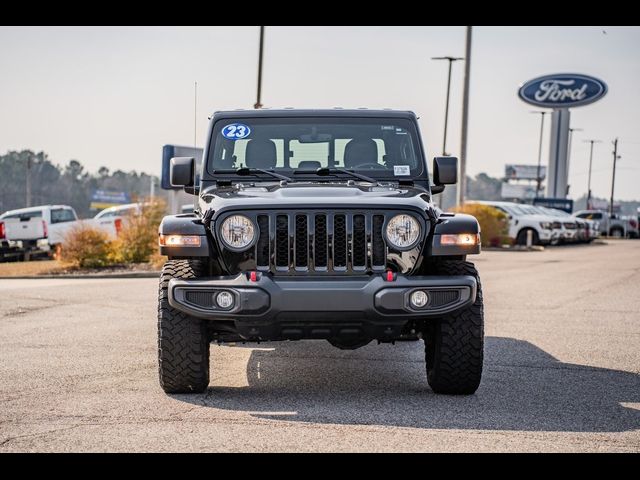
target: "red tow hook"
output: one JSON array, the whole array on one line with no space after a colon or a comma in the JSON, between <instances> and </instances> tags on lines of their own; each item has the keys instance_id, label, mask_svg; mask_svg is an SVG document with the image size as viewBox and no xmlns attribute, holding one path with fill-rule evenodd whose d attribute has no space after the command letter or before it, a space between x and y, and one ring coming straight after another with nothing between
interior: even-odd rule
<instances>
[{"instance_id":1,"label":"red tow hook","mask_svg":"<svg viewBox=\"0 0 640 480\"><path fill-rule=\"evenodd\" d=\"M386 281L391 282L395 280L394 274L391 270L387 270L386 275Z\"/></svg>"},{"instance_id":2,"label":"red tow hook","mask_svg":"<svg viewBox=\"0 0 640 480\"><path fill-rule=\"evenodd\" d=\"M249 280L252 282L257 282L258 278L257 273L256 271L251 271L249 275Z\"/></svg>"}]
</instances>

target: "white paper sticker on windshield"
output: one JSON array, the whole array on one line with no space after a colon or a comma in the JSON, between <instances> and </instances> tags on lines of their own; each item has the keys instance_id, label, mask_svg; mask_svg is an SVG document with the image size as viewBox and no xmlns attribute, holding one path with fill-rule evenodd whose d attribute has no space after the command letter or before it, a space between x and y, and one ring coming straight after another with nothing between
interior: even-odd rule
<instances>
[{"instance_id":1,"label":"white paper sticker on windshield","mask_svg":"<svg viewBox=\"0 0 640 480\"><path fill-rule=\"evenodd\" d=\"M394 175L397 176L406 176L410 175L410 167L406 165L398 165L394 166Z\"/></svg>"}]
</instances>

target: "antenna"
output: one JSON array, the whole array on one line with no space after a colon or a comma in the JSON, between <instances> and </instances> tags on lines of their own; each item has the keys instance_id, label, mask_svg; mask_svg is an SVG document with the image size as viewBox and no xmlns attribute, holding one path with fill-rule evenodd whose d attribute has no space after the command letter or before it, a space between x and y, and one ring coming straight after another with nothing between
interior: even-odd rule
<instances>
[{"instance_id":1,"label":"antenna","mask_svg":"<svg viewBox=\"0 0 640 480\"><path fill-rule=\"evenodd\" d=\"M194 144L193 142L194 150L194 194L197 187L198 187L198 171L196 158L197 144L197 89L198 85L196 80L194 83ZM198 207L198 195L194 195L194 204L193 208L194 214Z\"/></svg>"}]
</instances>

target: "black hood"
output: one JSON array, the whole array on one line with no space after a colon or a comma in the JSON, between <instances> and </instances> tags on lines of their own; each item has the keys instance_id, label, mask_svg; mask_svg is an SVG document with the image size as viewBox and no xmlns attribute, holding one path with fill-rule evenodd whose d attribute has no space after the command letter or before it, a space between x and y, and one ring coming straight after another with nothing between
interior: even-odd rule
<instances>
[{"instance_id":1,"label":"black hood","mask_svg":"<svg viewBox=\"0 0 640 480\"><path fill-rule=\"evenodd\" d=\"M248 184L205 189L200 197L201 212L212 208L216 215L226 210L269 209L340 208L359 208L416 209L422 211L431 207L429 203L430 196L423 188L412 186L401 186L390 184L374 186L357 184L349 185L343 182L328 183L312 182L297 182L284 185L265 183L258 183L253 186Z\"/></svg>"}]
</instances>

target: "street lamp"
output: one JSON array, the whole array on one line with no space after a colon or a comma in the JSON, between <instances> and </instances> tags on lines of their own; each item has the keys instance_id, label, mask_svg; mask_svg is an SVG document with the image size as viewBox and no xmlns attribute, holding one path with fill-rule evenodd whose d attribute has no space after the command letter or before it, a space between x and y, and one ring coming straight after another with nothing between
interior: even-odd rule
<instances>
[{"instance_id":1,"label":"street lamp","mask_svg":"<svg viewBox=\"0 0 640 480\"><path fill-rule=\"evenodd\" d=\"M581 128L571 128L570 126L569 130L568 139L567 161L567 167L566 165L567 173L567 178L568 180L568 175L571 157L572 141L573 132L576 131L583 131L583 129ZM568 195L569 191L569 185L567 185L567 190L566 194Z\"/></svg>"},{"instance_id":2,"label":"street lamp","mask_svg":"<svg viewBox=\"0 0 640 480\"><path fill-rule=\"evenodd\" d=\"M613 215L614 195L615 182L616 170L616 166L617 160L622 157L618 154L618 137L613 142L614 147L613 154L613 167L612 178L611 197L609 207L609 215L611 216Z\"/></svg>"},{"instance_id":3,"label":"street lamp","mask_svg":"<svg viewBox=\"0 0 640 480\"><path fill-rule=\"evenodd\" d=\"M576 131L583 131L583 129L581 128L569 128L568 144L567 163L567 169L569 168L570 158L571 158L572 140L573 132Z\"/></svg>"},{"instance_id":4,"label":"street lamp","mask_svg":"<svg viewBox=\"0 0 640 480\"><path fill-rule=\"evenodd\" d=\"M584 143L590 143L589 169L588 170L588 186L586 206L587 210L591 209L591 203L590 205L591 197L591 179L592 165L593 153L594 143L601 143L600 140L589 139L591 140L583 140Z\"/></svg>"},{"instance_id":5,"label":"street lamp","mask_svg":"<svg viewBox=\"0 0 640 480\"><path fill-rule=\"evenodd\" d=\"M550 112L544 111L531 111L528 113L536 114L540 114L541 116L540 134L539 141L538 159L537 166L537 174L536 178L537 182L536 189L536 197L539 197L539 192L541 188L541 169L542 147L543 137L544 121L544 116Z\"/></svg>"},{"instance_id":6,"label":"street lamp","mask_svg":"<svg viewBox=\"0 0 640 480\"><path fill-rule=\"evenodd\" d=\"M259 41L259 49L258 68L257 91L257 99L254 105L254 109L258 109L262 108L261 97L262 78L263 56L264 32L264 26L260 26Z\"/></svg>"},{"instance_id":7,"label":"street lamp","mask_svg":"<svg viewBox=\"0 0 640 480\"><path fill-rule=\"evenodd\" d=\"M448 120L449 101L450 95L451 74L452 70L452 63L461 60L465 59L462 57L457 57L446 56L442 57L432 57L431 60L446 60L449 62L448 67L448 77L447 86L446 101L445 112L444 133L442 153L443 156L447 156L446 149L447 128Z\"/></svg>"}]
</instances>

